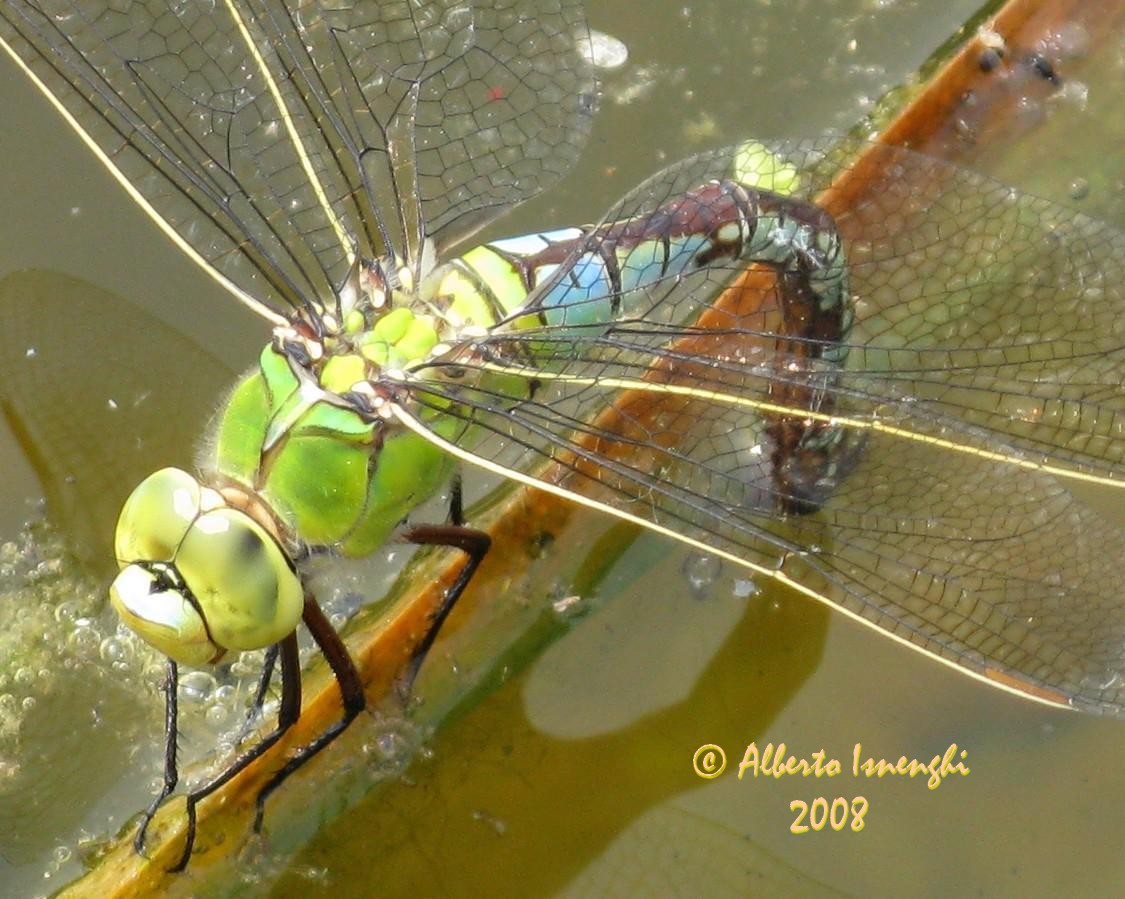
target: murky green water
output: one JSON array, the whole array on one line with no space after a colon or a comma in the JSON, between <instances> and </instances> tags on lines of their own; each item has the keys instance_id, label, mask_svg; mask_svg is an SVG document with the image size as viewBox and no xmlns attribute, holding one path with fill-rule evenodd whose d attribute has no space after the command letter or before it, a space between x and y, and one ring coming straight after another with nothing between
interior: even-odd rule
<instances>
[{"instance_id":1,"label":"murky green water","mask_svg":"<svg viewBox=\"0 0 1125 899\"><path fill-rule=\"evenodd\" d=\"M978 685L804 601L754 592L735 572L703 569L687 554L645 535L583 594L597 609L526 667L516 658L507 682L428 743L426 757L323 831L275 888L277 895L591 895L615 893L933 895L977 891L986 895L1110 895L1125 877L1119 839L1125 793L1123 724L1045 710ZM901 83L977 9L975 2L645 2L603 0L590 13L592 23L629 45L630 65L607 80L604 107L579 169L561 188L500 223L494 235L590 219L646 174L696 150L754 136L811 135L851 127L890 86ZM6 63L0 69L1 186L0 275L30 266L67 272L134 301L170 327L168 333L112 324L96 335L72 337L81 359L111 358L116 380L146 397L137 415L160 429L138 446L134 434L107 430L120 410L95 409L96 433L79 433L68 448L129 480L91 493L126 492L142 467L162 462L196 430L225 376L186 369L170 378L162 365L177 339L202 344L231 372L247 365L264 339L266 328L221 295L149 225ZM55 689L38 721L69 722L21 735L20 758L0 758L0 879L14 896L56 889L75 868L44 881L80 835L105 836L145 803L159 758L159 714L150 671L134 660L117 668L101 640L84 647L80 639L70 655L36 659L30 678L54 664L73 666L85 690ZM1033 132L1031 161L987 160L1006 180L1065 197L1076 178L1094 186L1090 206L1105 216L1121 215L1098 186L1122 184L1119 155L1106 127L1123 78L1112 50L1102 69L1086 72L1087 110L1055 103L1050 128ZM747 743L781 743L802 759L822 749L848 766L856 742L865 756L929 758L956 742L972 772L929 791L921 778L736 780L730 773ZM0 437L0 497L0 541L14 537L43 489L13 440ZM864 830L793 835L791 801L861 796L869 802ZM692 753L711 742L729 755L727 775L706 782L692 774ZM69 578L76 569L36 533L46 566L36 578ZM66 767L35 768L36 749L76 739ZM81 600L88 587L55 580L50 588ZM116 502L87 510L108 528ZM567 596L571 583L545 585L542 596Z\"/></svg>"}]
</instances>

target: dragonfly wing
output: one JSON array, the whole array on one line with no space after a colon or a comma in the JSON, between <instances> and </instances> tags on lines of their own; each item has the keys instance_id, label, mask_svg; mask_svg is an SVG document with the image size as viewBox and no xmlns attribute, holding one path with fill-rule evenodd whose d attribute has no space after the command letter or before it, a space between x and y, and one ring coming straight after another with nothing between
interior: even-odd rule
<instances>
[{"instance_id":1,"label":"dragonfly wing","mask_svg":"<svg viewBox=\"0 0 1125 899\"><path fill-rule=\"evenodd\" d=\"M1001 445L1051 463L1121 479L1125 462L1123 373L1125 369L1125 234L1118 228L933 159L896 148L876 146L863 163L881 172L858 202L828 192L829 207L846 240L858 321L848 362L848 384L877 404L884 395L904 398L888 416L901 415L906 422L938 413L965 429L976 426Z\"/></svg>"},{"instance_id":2,"label":"dragonfly wing","mask_svg":"<svg viewBox=\"0 0 1125 899\"><path fill-rule=\"evenodd\" d=\"M415 427L440 426L453 449L511 477L568 495L788 581L904 642L970 672L1047 701L1125 715L1125 533L1120 518L1125 362L1125 244L1119 232L984 179L908 153L888 150L881 157L899 187L858 198L835 218L845 241L858 316L846 360L813 362L777 336L778 280L767 274L716 300L741 264L730 260L646 285L626 302L634 315L589 329L496 329L418 367L403 384L412 399L400 412ZM814 483L815 510L796 515L776 473L788 462L771 438L770 421L818 421L834 434ZM650 214L689 180L681 167L618 204L610 215ZM778 408L778 382L817 402ZM687 166L697 174L716 171L714 155ZM912 176L940 179L934 188L908 182Z\"/></svg>"},{"instance_id":3,"label":"dragonfly wing","mask_svg":"<svg viewBox=\"0 0 1125 899\"><path fill-rule=\"evenodd\" d=\"M519 0L483 8L450 0L408 3L241 0L166 5L148 0L76 2L72 0L12 0L0 6L0 43L54 102L129 191L177 243L256 310L273 319L295 308L314 316L342 284L356 255L376 259L391 249L420 269L425 235L446 244L538 190L568 169L586 134L593 109L593 84L583 42L588 40L580 4Z\"/></svg>"}]
</instances>

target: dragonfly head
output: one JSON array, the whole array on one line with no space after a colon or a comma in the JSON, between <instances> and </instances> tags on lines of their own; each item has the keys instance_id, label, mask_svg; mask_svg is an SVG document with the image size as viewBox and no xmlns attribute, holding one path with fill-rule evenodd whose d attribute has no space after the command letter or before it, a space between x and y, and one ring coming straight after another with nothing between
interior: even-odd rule
<instances>
[{"instance_id":1,"label":"dragonfly head","mask_svg":"<svg viewBox=\"0 0 1125 899\"><path fill-rule=\"evenodd\" d=\"M227 651L257 649L276 643L295 630L303 608L303 588L290 558L269 530L245 511L230 504L221 492L205 487L183 470L168 467L149 476L133 491L121 511L115 537L115 552L120 570L110 589L110 600L125 624L158 650L179 663L197 666L217 662Z\"/></svg>"}]
</instances>

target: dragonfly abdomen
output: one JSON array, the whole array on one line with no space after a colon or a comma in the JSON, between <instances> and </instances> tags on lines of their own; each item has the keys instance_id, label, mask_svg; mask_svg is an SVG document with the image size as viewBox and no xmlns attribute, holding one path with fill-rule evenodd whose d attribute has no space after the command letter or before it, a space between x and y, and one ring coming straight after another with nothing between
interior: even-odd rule
<instances>
[{"instance_id":1,"label":"dragonfly abdomen","mask_svg":"<svg viewBox=\"0 0 1125 899\"><path fill-rule=\"evenodd\" d=\"M433 302L451 329L475 326L491 332L486 362L496 371L508 366L520 371L568 369L570 339L611 341L639 328L651 334L654 326L674 329L696 323L734 273L758 264L772 273L749 312L726 316L726 345L768 357L776 373L768 383L770 411L761 412L768 442L775 510L783 514L806 513L819 508L858 457L861 444L825 417L833 413L834 389L847 356L854 310L842 240L831 215L812 202L764 188L749 171L744 180L713 180L664 201L649 212L595 226L530 234L477 247L447 265L440 276ZM700 280L710 278L717 284L710 292Z\"/></svg>"},{"instance_id":2,"label":"dragonfly abdomen","mask_svg":"<svg viewBox=\"0 0 1125 899\"><path fill-rule=\"evenodd\" d=\"M667 201L650 214L592 227L563 229L526 235L479 246L449 263L442 271L433 297L453 331L467 326L560 329L579 328L588 334L591 326L609 327L616 321L643 318L650 319L658 302L670 307L663 293L654 297L649 288L703 269L763 264L777 271L784 290L809 308L793 309L793 334L820 342L818 356L840 362L852 318L847 282L847 266L837 230L830 216L813 203L730 181L714 181ZM681 324L702 310L684 303L669 323Z\"/></svg>"}]
</instances>

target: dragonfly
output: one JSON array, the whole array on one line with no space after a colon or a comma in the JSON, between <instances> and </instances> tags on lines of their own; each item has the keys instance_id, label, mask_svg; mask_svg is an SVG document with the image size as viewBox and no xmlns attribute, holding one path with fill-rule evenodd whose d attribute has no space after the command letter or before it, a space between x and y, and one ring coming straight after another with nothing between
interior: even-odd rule
<instances>
[{"instance_id":1,"label":"dragonfly","mask_svg":"<svg viewBox=\"0 0 1125 899\"><path fill-rule=\"evenodd\" d=\"M179 665L208 666L237 650L268 649L260 696L280 667L277 725L187 798L188 835L177 870L190 861L197 804L278 742L299 717L302 693L295 632L303 622L336 676L344 713L330 729L290 754L257 797L256 830L271 792L343 732L367 704L360 675L307 583L309 561L323 554L364 557L392 538L459 549L466 559L410 662L408 682L490 545L487 535L466 525L456 482L460 462L570 498L792 587L959 671L1044 703L1106 715L1125 714L1125 534L1111 513L1124 476L1125 240L1116 228L902 148L865 147L881 188L859 199L817 202L855 155L850 142L744 143L683 160L646 180L593 223L460 248L482 227L564 176L579 154L597 110L598 93L583 6L578 0L352 0L6 1L0 7L0 43L161 230L272 330L262 354L223 403L194 473L163 468L138 485L119 516L112 601L125 623L167 656L165 781L136 834L140 852L151 817L177 787L175 706ZM448 521L416 524L410 513L453 480Z\"/></svg>"}]
</instances>

